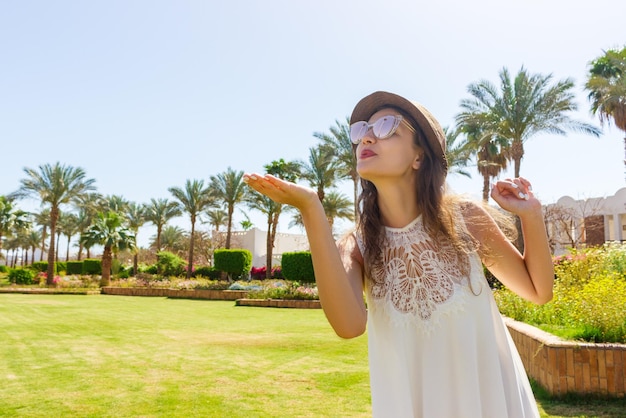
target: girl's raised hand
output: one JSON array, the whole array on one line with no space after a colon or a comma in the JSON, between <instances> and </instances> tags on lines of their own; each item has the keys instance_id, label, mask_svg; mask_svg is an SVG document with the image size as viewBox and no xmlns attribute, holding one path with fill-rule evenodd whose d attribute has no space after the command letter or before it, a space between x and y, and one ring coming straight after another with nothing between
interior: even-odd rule
<instances>
[{"instance_id":1,"label":"girl's raised hand","mask_svg":"<svg viewBox=\"0 0 626 418\"><path fill-rule=\"evenodd\" d=\"M307 187L283 180L268 174L260 175L262 174L251 173L253 174L244 174L243 181L249 186L258 192L267 196L278 203L287 204L291 205L301 210L314 203L320 203L316 192L312 189Z\"/></svg>"},{"instance_id":2,"label":"girl's raised hand","mask_svg":"<svg viewBox=\"0 0 626 418\"><path fill-rule=\"evenodd\" d=\"M524 178L519 177L514 179L507 179L496 182L493 186L491 192L491 196L499 206L508 211L519 216L541 209L541 203L535 197L532 191L531 183Z\"/></svg>"}]
</instances>

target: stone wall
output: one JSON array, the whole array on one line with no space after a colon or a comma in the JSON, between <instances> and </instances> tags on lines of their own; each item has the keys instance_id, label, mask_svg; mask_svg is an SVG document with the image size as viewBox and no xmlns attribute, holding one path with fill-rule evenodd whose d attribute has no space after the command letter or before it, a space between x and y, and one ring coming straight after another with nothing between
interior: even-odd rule
<instances>
[{"instance_id":1,"label":"stone wall","mask_svg":"<svg viewBox=\"0 0 626 418\"><path fill-rule=\"evenodd\" d=\"M576 394L590 394L611 397L624 397L626 392L625 383L626 365L626 345L620 344L598 344L566 341L527 324L504 318L519 352L528 374L551 394L559 396L571 393Z\"/></svg>"}]
</instances>

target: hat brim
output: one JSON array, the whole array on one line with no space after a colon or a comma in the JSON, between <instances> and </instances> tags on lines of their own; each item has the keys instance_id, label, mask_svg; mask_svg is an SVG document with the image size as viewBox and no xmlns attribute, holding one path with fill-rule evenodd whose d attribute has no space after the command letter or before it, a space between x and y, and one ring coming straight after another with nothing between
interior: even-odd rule
<instances>
[{"instance_id":1,"label":"hat brim","mask_svg":"<svg viewBox=\"0 0 626 418\"><path fill-rule=\"evenodd\" d=\"M447 167L447 162L445 158L446 142L446 138L442 128L433 115L423 106L416 102L408 100L401 96L389 92L381 91L377 91L365 97L358 102L354 109L350 118L350 124L359 121L368 121L374 113L383 108L388 107L395 107L404 111L415 120L418 124L435 153L442 153L444 163Z\"/></svg>"}]
</instances>

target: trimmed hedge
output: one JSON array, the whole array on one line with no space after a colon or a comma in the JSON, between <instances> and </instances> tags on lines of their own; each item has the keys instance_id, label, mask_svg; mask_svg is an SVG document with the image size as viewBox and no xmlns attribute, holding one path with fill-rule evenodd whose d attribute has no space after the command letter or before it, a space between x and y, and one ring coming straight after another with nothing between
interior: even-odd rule
<instances>
[{"instance_id":1,"label":"trimmed hedge","mask_svg":"<svg viewBox=\"0 0 626 418\"><path fill-rule=\"evenodd\" d=\"M315 277L312 263L311 254L309 251L304 251L300 252L289 252L283 253L281 262L282 268L282 273L285 279L290 280L311 283L315 283Z\"/></svg>"},{"instance_id":2,"label":"trimmed hedge","mask_svg":"<svg viewBox=\"0 0 626 418\"><path fill-rule=\"evenodd\" d=\"M252 254L249 250L243 249L219 249L214 251L214 259L215 269L228 273L235 280L249 277L252 265Z\"/></svg>"},{"instance_id":3,"label":"trimmed hedge","mask_svg":"<svg viewBox=\"0 0 626 418\"><path fill-rule=\"evenodd\" d=\"M216 280L220 278L221 271L213 267L207 266L202 266L197 268L196 268L192 275L195 277L204 277L212 280Z\"/></svg>"},{"instance_id":4,"label":"trimmed hedge","mask_svg":"<svg viewBox=\"0 0 626 418\"><path fill-rule=\"evenodd\" d=\"M66 264L66 271L68 275L78 275L82 274L83 268L83 261L68 261Z\"/></svg>"},{"instance_id":5,"label":"trimmed hedge","mask_svg":"<svg viewBox=\"0 0 626 418\"><path fill-rule=\"evenodd\" d=\"M84 259L82 267L82 274L87 275L98 275L102 274L102 263L100 259Z\"/></svg>"},{"instance_id":6,"label":"trimmed hedge","mask_svg":"<svg viewBox=\"0 0 626 418\"><path fill-rule=\"evenodd\" d=\"M40 272L47 273L48 263L47 261L40 261L36 262L33 262L30 267L37 272ZM61 263L56 263L55 262L53 271L55 275L59 270L59 264ZM61 270L64 271L66 270Z\"/></svg>"}]
</instances>

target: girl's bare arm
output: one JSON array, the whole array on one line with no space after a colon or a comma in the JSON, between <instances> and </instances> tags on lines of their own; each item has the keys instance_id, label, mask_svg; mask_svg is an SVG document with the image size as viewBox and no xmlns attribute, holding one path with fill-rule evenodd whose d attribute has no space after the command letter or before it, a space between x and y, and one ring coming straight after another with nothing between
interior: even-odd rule
<instances>
[{"instance_id":1,"label":"girl's bare arm","mask_svg":"<svg viewBox=\"0 0 626 418\"><path fill-rule=\"evenodd\" d=\"M246 174L243 179L250 187L277 202L294 206L300 211L309 242L320 300L326 317L337 334L343 338L351 338L364 334L366 322L366 312L363 296L362 264L354 238L348 238L336 244L322 206L315 191L309 188L279 179L270 175Z\"/></svg>"}]
</instances>

